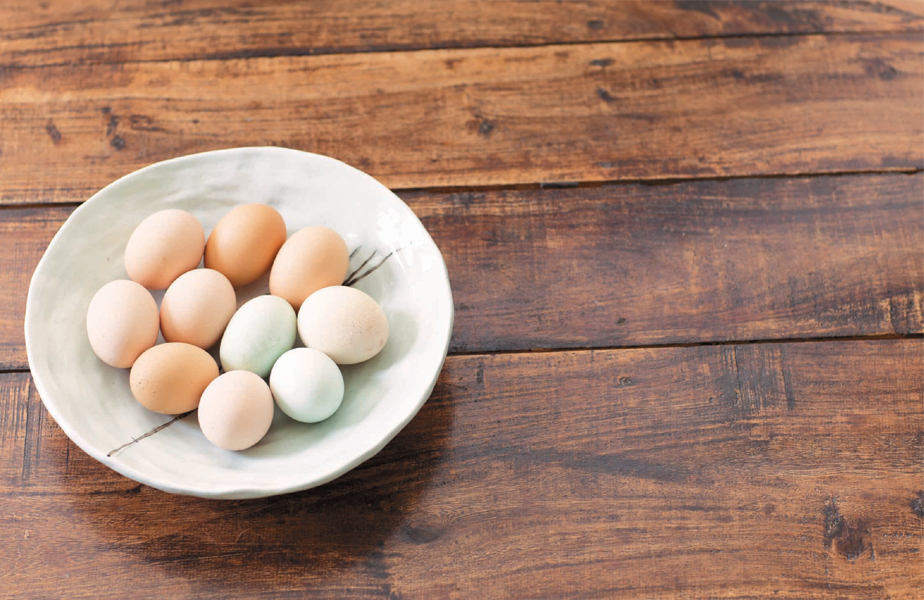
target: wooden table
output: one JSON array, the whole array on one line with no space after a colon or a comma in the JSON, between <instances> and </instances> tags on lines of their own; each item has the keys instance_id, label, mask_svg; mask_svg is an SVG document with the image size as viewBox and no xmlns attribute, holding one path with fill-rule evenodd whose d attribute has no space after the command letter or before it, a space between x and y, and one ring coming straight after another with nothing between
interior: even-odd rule
<instances>
[{"instance_id":1,"label":"wooden table","mask_svg":"<svg viewBox=\"0 0 924 600\"><path fill-rule=\"evenodd\" d=\"M921 598L924 580L924 2L896 0L852 3L550 2L431 0L227 3L214 0L3 0L0 19L0 594L5 598L369 598L401 599L708 598ZM380 455L335 482L307 492L255 501L212 501L168 495L119 476L75 448L46 413L31 383L21 330L29 277L52 235L79 203L108 182L151 162L200 151L247 145L280 145L328 154L365 170L396 190L421 218L446 257L457 306L451 352L434 393L417 417Z\"/></svg>"}]
</instances>

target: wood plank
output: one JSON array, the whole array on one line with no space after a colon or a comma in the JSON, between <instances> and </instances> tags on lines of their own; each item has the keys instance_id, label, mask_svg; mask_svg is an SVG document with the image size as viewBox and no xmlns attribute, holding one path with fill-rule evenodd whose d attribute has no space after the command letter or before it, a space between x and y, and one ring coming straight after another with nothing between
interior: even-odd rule
<instances>
[{"instance_id":1,"label":"wood plank","mask_svg":"<svg viewBox=\"0 0 924 600\"><path fill-rule=\"evenodd\" d=\"M856 176L687 182L668 185L623 185L594 188L444 193L410 192L401 195L421 218L442 251L449 270L457 313L451 352L471 352L846 336L924 334L924 174L912 175ZM0 209L0 368L26 368L22 326L29 278L48 242L73 208Z\"/></svg>"},{"instance_id":2,"label":"wood plank","mask_svg":"<svg viewBox=\"0 0 924 600\"><path fill-rule=\"evenodd\" d=\"M917 598L924 583L924 497L920 464L924 430L924 341L892 340L723 346L450 357L432 397L412 423L380 455L338 481L312 491L267 500L220 502L170 496L120 477L74 448L46 415L26 373L0 375L0 493L0 560L5 591L18 598L104 598L145 597L198 598L525 598Z\"/></svg>"},{"instance_id":3,"label":"wood plank","mask_svg":"<svg viewBox=\"0 0 924 600\"><path fill-rule=\"evenodd\" d=\"M408 188L644 179L689 178L869 170L911 170L924 168L924 47L918 34L707 40L436 51L221 61L204 61L3 70L0 91L0 203L77 202L118 177L156 160L229 146L282 145L330 155L360 167L393 188Z\"/></svg>"},{"instance_id":4,"label":"wood plank","mask_svg":"<svg viewBox=\"0 0 924 600\"><path fill-rule=\"evenodd\" d=\"M88 0L77 3L67 0L5 0L0 11L0 64L26 66L315 54L464 47L520 45L765 34L920 31L924 22L924 4L915 0L892 0L885 2L707 2L591 1L587 2L434 0L358 0L334 2L229 2L222 0L171 2Z\"/></svg>"}]
</instances>

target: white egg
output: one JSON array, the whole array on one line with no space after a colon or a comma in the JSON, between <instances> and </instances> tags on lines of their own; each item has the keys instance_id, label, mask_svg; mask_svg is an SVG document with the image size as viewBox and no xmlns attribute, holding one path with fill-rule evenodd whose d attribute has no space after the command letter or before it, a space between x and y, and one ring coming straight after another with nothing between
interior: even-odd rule
<instances>
[{"instance_id":1,"label":"white egg","mask_svg":"<svg viewBox=\"0 0 924 600\"><path fill-rule=\"evenodd\" d=\"M290 304L281 298L269 295L263 295L249 301L240 307L229 322L221 341L219 353L222 366L225 371L242 370L250 371L263 378L268 377L276 360L293 346L296 338L296 315Z\"/></svg>"},{"instance_id":2,"label":"white egg","mask_svg":"<svg viewBox=\"0 0 924 600\"><path fill-rule=\"evenodd\" d=\"M342 401L344 392L344 382L341 372L333 360L320 351L308 348L296 348L285 353L276 362L272 369L269 381L272 392L278 406L290 417L300 422L315 423L329 418L339 407Z\"/></svg>"},{"instance_id":3,"label":"white egg","mask_svg":"<svg viewBox=\"0 0 924 600\"><path fill-rule=\"evenodd\" d=\"M307 297L298 312L298 332L306 347L317 349L326 354L338 364L353 364L365 361L379 353L386 344L389 333L389 325L383 309L368 295L357 289L344 286L331 286L319 290Z\"/></svg>"}]
</instances>

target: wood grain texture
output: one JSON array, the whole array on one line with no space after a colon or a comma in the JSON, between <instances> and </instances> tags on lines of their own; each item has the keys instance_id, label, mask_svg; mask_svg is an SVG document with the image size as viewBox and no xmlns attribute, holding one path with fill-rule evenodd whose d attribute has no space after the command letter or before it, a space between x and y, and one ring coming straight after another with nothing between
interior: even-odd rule
<instances>
[{"instance_id":1,"label":"wood grain texture","mask_svg":"<svg viewBox=\"0 0 924 600\"><path fill-rule=\"evenodd\" d=\"M214 598L506 598L917 598L924 583L924 492L920 466L924 444L924 343L920 339L751 345L450 357L431 399L413 421L379 456L337 481L316 490L267 500L220 502L170 496L118 476L76 449L48 418L26 374L0 374L0 566L4 598L122 598L127 597Z\"/></svg>"},{"instance_id":2,"label":"wood grain texture","mask_svg":"<svg viewBox=\"0 0 924 600\"><path fill-rule=\"evenodd\" d=\"M166 1L58 0L5 0L0 8L0 65L25 66L314 54L488 46L499 46L766 34L920 31L924 22L924 6L916 0L898 0L870 2L742 2L557 1L388 0L237 2L222 0Z\"/></svg>"},{"instance_id":3,"label":"wood grain texture","mask_svg":"<svg viewBox=\"0 0 924 600\"><path fill-rule=\"evenodd\" d=\"M3 70L0 91L0 203L78 202L118 177L157 160L231 146L281 145L334 156L365 170L394 189L639 179L691 178L870 170L911 170L924 168L924 47L918 34L731 39L437 51L219 61L200 61Z\"/></svg>"},{"instance_id":4,"label":"wood grain texture","mask_svg":"<svg viewBox=\"0 0 924 600\"><path fill-rule=\"evenodd\" d=\"M444 255L452 282L456 316L451 352L472 352L798 338L924 333L924 174L911 175L855 176L691 182L666 185L624 185L593 188L447 193L409 192L401 195L421 218ZM0 368L27 368L22 329L29 278L44 249L72 207L0 210Z\"/></svg>"}]
</instances>

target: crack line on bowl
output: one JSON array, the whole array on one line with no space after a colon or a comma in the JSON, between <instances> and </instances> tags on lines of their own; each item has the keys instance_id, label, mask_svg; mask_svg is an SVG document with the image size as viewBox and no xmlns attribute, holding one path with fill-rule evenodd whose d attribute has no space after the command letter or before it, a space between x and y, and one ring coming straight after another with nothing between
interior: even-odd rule
<instances>
[{"instance_id":1,"label":"crack line on bowl","mask_svg":"<svg viewBox=\"0 0 924 600\"><path fill-rule=\"evenodd\" d=\"M137 438L132 438L132 441L126 443L110 451L106 456L111 457L116 454L159 432L181 419L182 419L191 414L195 410L192 410L175 416L171 420L156 427L145 433Z\"/></svg>"}]
</instances>

